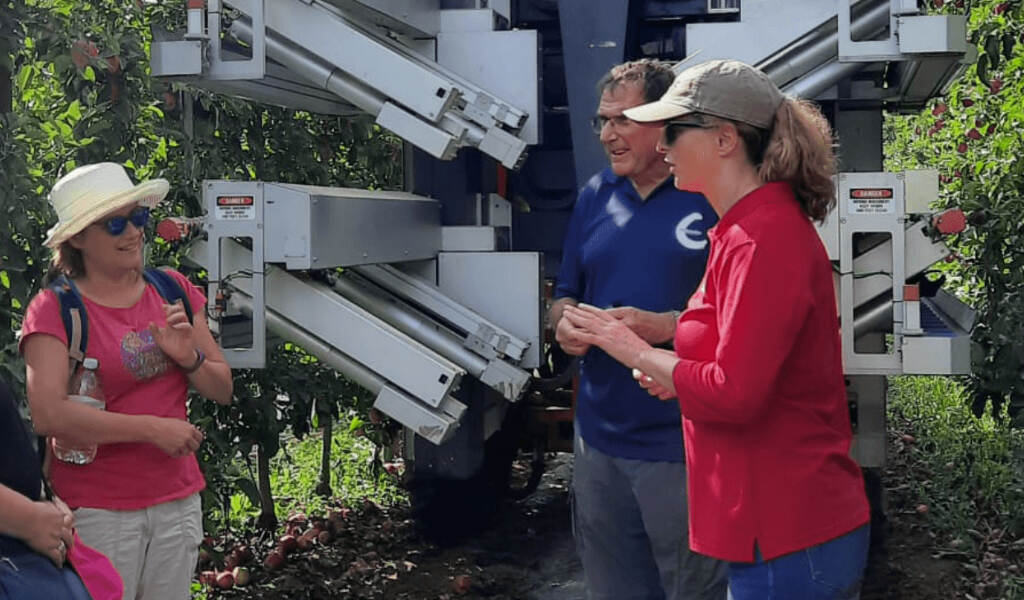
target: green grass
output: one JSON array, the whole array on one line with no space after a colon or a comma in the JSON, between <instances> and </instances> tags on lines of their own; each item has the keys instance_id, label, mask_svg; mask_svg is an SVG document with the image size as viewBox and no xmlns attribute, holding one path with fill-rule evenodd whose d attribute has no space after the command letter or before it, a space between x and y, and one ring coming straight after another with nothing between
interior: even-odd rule
<instances>
[{"instance_id":1,"label":"green grass","mask_svg":"<svg viewBox=\"0 0 1024 600\"><path fill-rule=\"evenodd\" d=\"M1024 599L1024 574L1007 571L1006 565L1018 563L1024 558L1024 430L1011 428L1009 416L976 418L971 412L967 389L953 378L904 376L890 378L889 424L897 433L913 436L913 440L896 437L897 450L890 460L893 473L914 502L928 505L928 527L935 537L939 551L963 556L967 571L976 574L977 580L998 574L1003 584L1001 599Z\"/></svg>"},{"instance_id":2,"label":"green grass","mask_svg":"<svg viewBox=\"0 0 1024 600\"><path fill-rule=\"evenodd\" d=\"M332 440L331 465L330 471L332 498L325 498L315 493L320 477L320 463L322 448L322 435L317 431L301 440L291 439L283 441L281 452L271 460L271 487L275 501L276 515L282 522L291 513L297 511L309 514L323 514L328 505L349 504L368 498L383 505L395 505L405 501L405 494L397 485L395 478L373 464L373 444L367 439L351 432L345 422L335 424ZM248 496L241 492L231 495L229 512L226 523L229 530L242 531L251 529L253 521L259 514L259 507L253 505ZM211 507L213 520L224 523L224 517L218 507ZM255 457L252 462L255 471ZM242 461L241 468L247 468Z\"/></svg>"}]
</instances>

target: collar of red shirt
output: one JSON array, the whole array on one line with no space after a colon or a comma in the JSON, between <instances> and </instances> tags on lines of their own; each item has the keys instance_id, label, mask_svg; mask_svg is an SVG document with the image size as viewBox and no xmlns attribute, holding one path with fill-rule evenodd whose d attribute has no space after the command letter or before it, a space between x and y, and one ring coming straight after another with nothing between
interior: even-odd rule
<instances>
[{"instance_id":1,"label":"collar of red shirt","mask_svg":"<svg viewBox=\"0 0 1024 600\"><path fill-rule=\"evenodd\" d=\"M768 202L773 202L781 200L795 200L790 184L783 181L775 181L766 183L747 194L738 201L722 216L717 224L708 231L709 235L714 235L724 231L760 206Z\"/></svg>"}]
</instances>

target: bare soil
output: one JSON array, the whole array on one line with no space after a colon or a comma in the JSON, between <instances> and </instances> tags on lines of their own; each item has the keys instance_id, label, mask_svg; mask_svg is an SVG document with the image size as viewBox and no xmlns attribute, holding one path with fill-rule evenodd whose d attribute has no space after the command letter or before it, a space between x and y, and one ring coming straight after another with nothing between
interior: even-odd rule
<instances>
[{"instance_id":1,"label":"bare soil","mask_svg":"<svg viewBox=\"0 0 1024 600\"><path fill-rule=\"evenodd\" d=\"M429 544L418 536L405 507L387 508L367 503L350 509L343 531L332 542L290 555L285 567L275 572L254 564L252 584L228 590L209 591L212 598L454 600L458 598L501 600L582 600L585 596L570 527L568 486L571 478L571 455L554 455L538 490L527 499L508 503L488 531L459 545L443 548ZM928 535L923 519L902 501L897 489L890 496L891 533L884 547L873 552L862 595L863 600L913 600L963 598L962 561L936 557L934 541ZM276 541L268 537L251 541L260 562ZM886 487L898 480L898 472L886 472ZM526 463L515 463L521 474L527 467Z\"/></svg>"}]
</instances>

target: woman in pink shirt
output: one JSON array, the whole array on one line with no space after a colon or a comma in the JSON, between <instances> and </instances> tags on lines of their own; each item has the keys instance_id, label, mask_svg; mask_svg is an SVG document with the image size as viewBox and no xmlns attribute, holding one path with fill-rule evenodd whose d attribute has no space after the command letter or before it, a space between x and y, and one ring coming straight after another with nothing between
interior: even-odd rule
<instances>
[{"instance_id":1,"label":"woman in pink shirt","mask_svg":"<svg viewBox=\"0 0 1024 600\"><path fill-rule=\"evenodd\" d=\"M711 249L705 278L677 325L674 352L652 348L613 316L592 306L568 307L564 316L590 333L583 341L600 347L633 370L641 386L662 399L678 398L682 414L689 483L691 548L698 552L730 562L730 592L735 600L857 599L867 555L869 511L859 467L848 455L852 437L845 390L831 264L811 220L822 220L836 204L832 179L835 169L831 130L816 106L784 96L762 72L740 62L715 60L683 70L661 100L625 111L627 118L664 127L662 145L679 189L703 193L721 218L710 234Z\"/></svg>"},{"instance_id":2,"label":"woman in pink shirt","mask_svg":"<svg viewBox=\"0 0 1024 600\"><path fill-rule=\"evenodd\" d=\"M51 460L50 475L55 492L74 510L75 525L83 541L108 556L123 578L126 599L187 599L203 530L198 492L206 486L194 455L204 436L187 420L186 399L189 385L204 397L226 405L232 398L232 375L206 323L204 295L177 271L169 274L184 292L195 319L190 323L182 303L166 304L158 291L143 278L143 243L150 209L168 194L168 182L156 179L134 186L122 167L111 162L77 168L56 183L49 197L60 219L44 243L55 251L50 277L64 275L80 293L89 329L85 357L99 360L98 379L106 401L105 411L68 400L69 347L57 295L50 289L40 292L29 305L23 325L20 347L26 362L28 396L35 429L42 435L98 446L95 457L88 465Z\"/></svg>"}]
</instances>

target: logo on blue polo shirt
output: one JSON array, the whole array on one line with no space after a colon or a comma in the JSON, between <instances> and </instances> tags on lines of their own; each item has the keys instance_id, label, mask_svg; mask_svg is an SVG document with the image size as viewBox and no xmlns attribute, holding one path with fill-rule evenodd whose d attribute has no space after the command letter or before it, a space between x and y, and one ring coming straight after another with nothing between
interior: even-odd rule
<instances>
[{"instance_id":1,"label":"logo on blue polo shirt","mask_svg":"<svg viewBox=\"0 0 1024 600\"><path fill-rule=\"evenodd\" d=\"M691 229L694 224L704 219L703 215L699 212L694 212L681 219L675 229L675 234L678 241L684 248L691 250L698 251L702 250L706 247L708 242L703 231Z\"/></svg>"}]
</instances>

